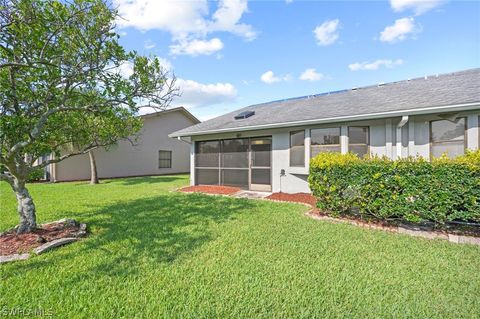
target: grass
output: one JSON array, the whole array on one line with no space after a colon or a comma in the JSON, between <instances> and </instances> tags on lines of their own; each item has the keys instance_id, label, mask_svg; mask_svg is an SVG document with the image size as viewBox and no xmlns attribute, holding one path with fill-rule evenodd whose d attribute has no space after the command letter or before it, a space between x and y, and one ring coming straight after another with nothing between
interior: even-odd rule
<instances>
[{"instance_id":1,"label":"grass","mask_svg":"<svg viewBox=\"0 0 480 319\"><path fill-rule=\"evenodd\" d=\"M35 198L40 222L72 217L89 225L91 234L87 239L31 259L27 261L0 266L0 310L16 308L49 310L58 318L154 318L158 317L205 318L367 318L463 318L480 316L480 247L454 244L443 241L433 241L309 219L302 214L308 209L302 205L169 192L187 183L187 175L111 180L94 187L83 183L43 184L30 185L30 191ZM0 187L0 232L17 224L14 196L4 182Z\"/></svg>"}]
</instances>

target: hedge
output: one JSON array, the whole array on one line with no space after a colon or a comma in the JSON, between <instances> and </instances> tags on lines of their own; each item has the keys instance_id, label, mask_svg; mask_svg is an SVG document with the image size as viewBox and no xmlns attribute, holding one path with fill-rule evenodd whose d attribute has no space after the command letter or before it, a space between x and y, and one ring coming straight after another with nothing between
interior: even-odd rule
<instances>
[{"instance_id":1,"label":"hedge","mask_svg":"<svg viewBox=\"0 0 480 319\"><path fill-rule=\"evenodd\" d=\"M27 182L31 182L38 181L42 180L44 178L45 172L43 168L34 168L29 174L27 178Z\"/></svg>"},{"instance_id":2,"label":"hedge","mask_svg":"<svg viewBox=\"0 0 480 319\"><path fill-rule=\"evenodd\" d=\"M390 221L397 220L417 223L427 221L442 224L449 221L463 221L480 222L480 151L469 152L465 155L452 160L444 157L430 161L420 158L410 158L395 160L377 157L360 159L355 154L321 153L310 161L309 185L313 194L318 200L318 206L323 212L333 215L340 215L359 214L365 218Z\"/></svg>"}]
</instances>

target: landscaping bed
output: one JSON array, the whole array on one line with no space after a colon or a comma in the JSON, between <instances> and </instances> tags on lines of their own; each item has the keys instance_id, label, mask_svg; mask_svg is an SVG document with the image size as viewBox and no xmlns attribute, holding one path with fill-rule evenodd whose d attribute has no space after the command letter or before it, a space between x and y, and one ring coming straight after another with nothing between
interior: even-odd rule
<instances>
[{"instance_id":1,"label":"landscaping bed","mask_svg":"<svg viewBox=\"0 0 480 319\"><path fill-rule=\"evenodd\" d=\"M84 237L86 234L85 226L79 224L72 220L68 219L41 225L39 228L32 232L23 234L17 234L16 229L12 229L4 233L0 234L0 256L6 256L16 254L26 253L38 247L56 240L67 238L73 238Z\"/></svg>"},{"instance_id":2,"label":"landscaping bed","mask_svg":"<svg viewBox=\"0 0 480 319\"><path fill-rule=\"evenodd\" d=\"M211 194L227 195L231 195L240 191L241 191L241 189L236 187L222 186L212 185L195 185L197 186L192 186L186 187L179 189L179 191L184 192L195 192Z\"/></svg>"},{"instance_id":3,"label":"landscaping bed","mask_svg":"<svg viewBox=\"0 0 480 319\"><path fill-rule=\"evenodd\" d=\"M313 207L315 207L316 203L316 199L313 195L306 193L297 193L293 194L283 193L274 193L264 198L271 200L280 201L290 202L301 203L309 205Z\"/></svg>"}]
</instances>

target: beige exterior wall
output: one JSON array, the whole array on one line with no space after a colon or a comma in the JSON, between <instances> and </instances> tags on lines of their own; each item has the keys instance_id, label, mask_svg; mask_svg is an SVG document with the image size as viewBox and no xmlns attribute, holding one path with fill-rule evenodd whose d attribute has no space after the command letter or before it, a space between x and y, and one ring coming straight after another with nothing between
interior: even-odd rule
<instances>
[{"instance_id":1,"label":"beige exterior wall","mask_svg":"<svg viewBox=\"0 0 480 319\"><path fill-rule=\"evenodd\" d=\"M123 140L108 150L102 148L94 150L99 178L108 178L129 176L158 175L181 173L186 173L190 171L190 160L189 151L190 147L187 143L168 137L168 134L197 123L183 112L179 111L168 111L154 115L143 116L144 123L139 137L133 147L130 142ZM60 162L51 167L52 180L59 181L86 180L90 178L90 167L88 155L78 155ZM159 150L172 151L172 168L159 168Z\"/></svg>"}]
</instances>

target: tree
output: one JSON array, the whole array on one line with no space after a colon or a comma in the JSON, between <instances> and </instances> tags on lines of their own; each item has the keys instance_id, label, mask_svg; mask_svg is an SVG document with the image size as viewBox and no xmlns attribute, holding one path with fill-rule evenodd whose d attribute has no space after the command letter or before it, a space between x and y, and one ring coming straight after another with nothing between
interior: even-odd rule
<instances>
[{"instance_id":1,"label":"tree","mask_svg":"<svg viewBox=\"0 0 480 319\"><path fill-rule=\"evenodd\" d=\"M73 156L87 153L95 148L114 143L125 131L137 129L138 101L147 101L153 107L163 107L169 104L176 93L174 78L162 67L158 58L141 56L136 52L125 51L118 42L119 37L115 32L115 21L118 17L117 12L102 0L45 1L41 0L0 0L0 126L0 179L8 182L16 195L20 222L17 230L18 234L36 229L36 215L35 204L26 187L26 179L30 172ZM40 163L38 159L44 154L55 154L49 159ZM120 71L129 67L132 71L127 76ZM114 131L111 126L119 126L122 132Z\"/></svg>"},{"instance_id":2,"label":"tree","mask_svg":"<svg viewBox=\"0 0 480 319\"><path fill-rule=\"evenodd\" d=\"M113 146L121 139L129 141L133 145L134 145L138 137L137 133L141 128L143 124L140 118L131 116L127 113L126 116L119 117L117 113L110 117L101 117L101 118L92 116L89 120L89 126L93 126L96 127L90 131L94 136L97 145L102 146L107 150ZM91 149L88 153L89 157L91 174L90 183L95 184L99 183L95 157L94 153L95 149ZM76 146L77 150L82 146Z\"/></svg>"}]
</instances>

